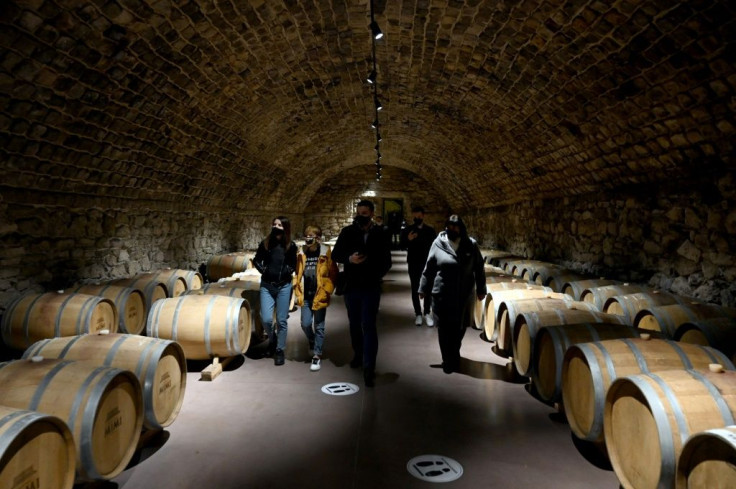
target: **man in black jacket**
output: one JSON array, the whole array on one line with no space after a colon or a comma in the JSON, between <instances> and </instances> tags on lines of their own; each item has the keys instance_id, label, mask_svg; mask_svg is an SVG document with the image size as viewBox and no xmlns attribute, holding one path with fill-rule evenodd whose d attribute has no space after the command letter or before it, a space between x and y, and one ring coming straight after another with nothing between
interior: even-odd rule
<instances>
[{"instance_id":1,"label":"man in black jacket","mask_svg":"<svg viewBox=\"0 0 736 489\"><path fill-rule=\"evenodd\" d=\"M404 229L401 236L401 248L407 250L407 261L411 287L411 296L415 314L415 326L421 326L424 318L428 327L434 327L434 322L431 310L432 299L430 294L425 294L423 313L418 293L418 289L422 273L431 247L436 235L435 229L424 222L424 208L420 206L412 207L413 223Z\"/></svg>"},{"instance_id":2,"label":"man in black jacket","mask_svg":"<svg viewBox=\"0 0 736 489\"><path fill-rule=\"evenodd\" d=\"M364 381L367 388L374 385L376 359L378 347L376 321L380 300L382 278L392 266L389 241L383 229L373 224L374 205L372 201L362 200L356 205L356 216L353 224L342 229L332 251L332 258L335 262L344 264L345 282L344 298L348 315L352 347L354 352L354 357L350 364L354 368L363 366Z\"/></svg>"}]
</instances>

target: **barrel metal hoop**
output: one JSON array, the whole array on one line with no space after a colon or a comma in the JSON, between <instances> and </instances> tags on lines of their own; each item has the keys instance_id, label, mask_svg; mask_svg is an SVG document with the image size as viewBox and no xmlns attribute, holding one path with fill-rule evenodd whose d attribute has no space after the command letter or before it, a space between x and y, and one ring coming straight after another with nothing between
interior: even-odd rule
<instances>
[{"instance_id":1,"label":"barrel metal hoop","mask_svg":"<svg viewBox=\"0 0 736 489\"><path fill-rule=\"evenodd\" d=\"M91 322L94 311L96 305L100 303L103 298L95 296L91 296L87 299L86 299L82 307L82 311L86 310L86 314L79 314L77 319L76 332L77 335L90 331ZM83 315L85 318L84 324L81 323ZM85 324L87 327L85 332L82 328Z\"/></svg>"},{"instance_id":2,"label":"barrel metal hoop","mask_svg":"<svg viewBox=\"0 0 736 489\"><path fill-rule=\"evenodd\" d=\"M606 391L603 384L603 373L599 365L594 350L587 345L592 345L598 348L602 353L604 357L610 381L611 383L615 378L615 369L608 353L600 342L595 342L587 344L580 344L578 347L586 358L592 377L594 393L593 398L594 399L593 420L588 435L587 439L591 441L595 441L603 431L603 418L605 398Z\"/></svg>"},{"instance_id":3,"label":"barrel metal hoop","mask_svg":"<svg viewBox=\"0 0 736 489\"><path fill-rule=\"evenodd\" d=\"M179 315L184 303L185 299L181 297L177 299L174 311L172 322L171 339L175 341L177 340L178 330L178 321Z\"/></svg>"},{"instance_id":4,"label":"barrel metal hoop","mask_svg":"<svg viewBox=\"0 0 736 489\"><path fill-rule=\"evenodd\" d=\"M665 390L665 395L671 403L671 399L669 397L672 393L660 378L653 374L646 374L624 377L634 384L640 390L647 400L654 419L660 443L661 453L660 479L658 485L658 489L667 489L675 486L674 478L676 465L676 459L673 434L668 422L668 416L663 403L655 389L645 379L648 377L655 381L659 386ZM657 422L665 419L664 423Z\"/></svg>"},{"instance_id":5,"label":"barrel metal hoop","mask_svg":"<svg viewBox=\"0 0 736 489\"><path fill-rule=\"evenodd\" d=\"M24 299L21 297L13 302L3 314L1 329L2 327L2 339L4 344L10 344L10 339L12 327L12 320L15 310L20 303ZM25 315L23 323L24 331L27 339L27 326L26 328L27 320ZM30 309L25 312L27 316ZM38 298L33 301L35 302Z\"/></svg>"},{"instance_id":6,"label":"barrel metal hoop","mask_svg":"<svg viewBox=\"0 0 736 489\"><path fill-rule=\"evenodd\" d=\"M206 308L204 322L204 345L206 349L208 356L212 356L211 336L210 332L212 311L214 307L217 296L213 296L209 298L209 301Z\"/></svg>"},{"instance_id":7,"label":"barrel metal hoop","mask_svg":"<svg viewBox=\"0 0 736 489\"><path fill-rule=\"evenodd\" d=\"M91 468L86 476L93 479L99 479L104 478L98 472L94 462L92 442L95 417L95 412L101 403L101 398L107 387L117 375L124 371L120 369L107 367L98 367L85 381L83 387L75 400L75 408L72 412L78 409L77 400L81 401L84 397L87 387L94 377L103 371L103 375L99 379L92 388L85 406L80 433L81 442L80 443L80 457L83 461L82 466Z\"/></svg>"},{"instance_id":8,"label":"barrel metal hoop","mask_svg":"<svg viewBox=\"0 0 736 489\"><path fill-rule=\"evenodd\" d=\"M688 428L684 413L675 393L671 387L658 375L654 373L647 374L659 385L672 408L675 419L677 424L680 435L681 444L684 445L689 435L689 428Z\"/></svg>"},{"instance_id":9,"label":"barrel metal hoop","mask_svg":"<svg viewBox=\"0 0 736 489\"><path fill-rule=\"evenodd\" d=\"M0 419L0 428L5 425L12 423L4 433L2 438L0 436L0 454L8 453L8 450L11 443L16 440L17 436L32 423L47 416L47 415L39 413L29 412L25 410L21 410L9 414Z\"/></svg>"},{"instance_id":10,"label":"barrel metal hoop","mask_svg":"<svg viewBox=\"0 0 736 489\"><path fill-rule=\"evenodd\" d=\"M110 348L105 358L104 363L105 366L111 366L114 359L123 343L129 338L123 335L118 338Z\"/></svg>"},{"instance_id":11,"label":"barrel metal hoop","mask_svg":"<svg viewBox=\"0 0 736 489\"><path fill-rule=\"evenodd\" d=\"M22 356L23 359L27 359L37 355L39 351L41 351L45 345L49 343L51 339L44 339L35 343L24 352Z\"/></svg>"},{"instance_id":12,"label":"barrel metal hoop","mask_svg":"<svg viewBox=\"0 0 736 489\"><path fill-rule=\"evenodd\" d=\"M149 313L149 316L147 328L147 335L153 337L158 337L159 333L159 324L161 309L162 309L161 304L167 299L162 299L151 304L151 309Z\"/></svg>"},{"instance_id":13,"label":"barrel metal hoop","mask_svg":"<svg viewBox=\"0 0 736 489\"><path fill-rule=\"evenodd\" d=\"M636 360L641 372L647 372L649 371L647 363L645 358L641 351L630 338L623 338L619 340L627 345L634 356Z\"/></svg>"},{"instance_id":14,"label":"barrel metal hoop","mask_svg":"<svg viewBox=\"0 0 736 489\"><path fill-rule=\"evenodd\" d=\"M73 345L82 338L85 336L79 335L74 338L67 343L60 353L58 358L64 358ZM51 340L46 340L44 341L48 342Z\"/></svg>"},{"instance_id":15,"label":"barrel metal hoop","mask_svg":"<svg viewBox=\"0 0 736 489\"><path fill-rule=\"evenodd\" d=\"M160 428L154 409L153 397L157 394L154 390L154 386L156 375L157 360L161 358L164 351L171 342L166 340L157 340L146 347L146 353L153 348L150 347L155 347L155 350L151 353L145 373L138 377L143 379L142 388L143 398L147 401L143 403L144 407L144 418L152 423L156 422L156 427ZM146 399L146 393L150 393L151 397L150 402ZM143 355L141 355L141 362L143 359Z\"/></svg>"},{"instance_id":16,"label":"barrel metal hoop","mask_svg":"<svg viewBox=\"0 0 736 489\"><path fill-rule=\"evenodd\" d=\"M23 321L23 330L24 338L28 341L30 332L29 331L30 324L29 323L30 314L36 302L42 297L47 294L42 294L35 297L26 309Z\"/></svg>"},{"instance_id":17,"label":"barrel metal hoop","mask_svg":"<svg viewBox=\"0 0 736 489\"><path fill-rule=\"evenodd\" d=\"M695 370L687 370L688 373L695 379L702 383L706 387L718 408L725 426L732 425L735 423L733 414L717 387L701 373Z\"/></svg>"},{"instance_id":18,"label":"barrel metal hoop","mask_svg":"<svg viewBox=\"0 0 736 489\"><path fill-rule=\"evenodd\" d=\"M29 410L38 411L38 406L46 388L47 388L51 381L60 371L62 369L73 362L70 361L62 361L53 367L44 377L38 385L31 399L29 406Z\"/></svg>"},{"instance_id":19,"label":"barrel metal hoop","mask_svg":"<svg viewBox=\"0 0 736 489\"><path fill-rule=\"evenodd\" d=\"M678 342L670 340L665 340L670 347L676 352L680 359L685 369L690 369L694 368L690 359L687 355L682 349ZM712 355L706 350L706 352L710 356L711 360L714 360Z\"/></svg>"},{"instance_id":20,"label":"barrel metal hoop","mask_svg":"<svg viewBox=\"0 0 736 489\"><path fill-rule=\"evenodd\" d=\"M569 340L567 336L560 328L547 328L547 332L551 337L553 341L555 356L555 391L554 393L555 397L559 397L561 382L565 351L569 345Z\"/></svg>"}]
</instances>

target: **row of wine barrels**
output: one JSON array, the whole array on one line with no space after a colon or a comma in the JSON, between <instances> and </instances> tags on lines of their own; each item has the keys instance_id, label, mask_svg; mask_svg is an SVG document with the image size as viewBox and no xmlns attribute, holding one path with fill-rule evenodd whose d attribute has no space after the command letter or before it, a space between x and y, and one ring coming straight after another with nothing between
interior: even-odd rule
<instances>
[{"instance_id":1,"label":"row of wine barrels","mask_svg":"<svg viewBox=\"0 0 736 489\"><path fill-rule=\"evenodd\" d=\"M100 296L75 293L52 292L40 294L31 294L23 296L11 303L3 316L0 328L3 343L12 349L23 350L37 341L48 338L63 336L72 336L87 333L95 333L102 330L116 332L119 324L117 309L111 300Z\"/></svg>"},{"instance_id":2,"label":"row of wine barrels","mask_svg":"<svg viewBox=\"0 0 736 489\"><path fill-rule=\"evenodd\" d=\"M222 278L229 277L237 273L243 272L249 269L253 268L252 259L255 253L243 251L211 256L206 265L206 271L209 282L214 282Z\"/></svg>"},{"instance_id":3,"label":"row of wine barrels","mask_svg":"<svg viewBox=\"0 0 736 489\"><path fill-rule=\"evenodd\" d=\"M72 433L76 450L76 480L91 480L110 479L122 472L134 454L143 423L143 411L140 382L131 371L108 367L99 367L88 363L35 357L30 360L16 360L0 364L0 383L3 387L2 403L9 407L40 412L55 416L63 420Z\"/></svg>"},{"instance_id":4,"label":"row of wine barrels","mask_svg":"<svg viewBox=\"0 0 736 489\"><path fill-rule=\"evenodd\" d=\"M497 341L499 332L497 325L498 306L505 298L519 298L526 297L530 298L539 297L543 297L552 292L551 289L536 285L512 281L487 284L487 295L484 302L484 331L487 338L492 341Z\"/></svg>"},{"instance_id":5,"label":"row of wine barrels","mask_svg":"<svg viewBox=\"0 0 736 489\"><path fill-rule=\"evenodd\" d=\"M596 322L589 323L568 324L552 327L542 327L536 335L530 367L532 379L538 395L543 401L552 402L558 402L562 400L562 384L563 362L565 353L570 346L581 343L623 338L633 338L640 337L644 332L623 324L615 324ZM606 313L598 313L604 316ZM559 311L564 313L569 311Z\"/></svg>"},{"instance_id":6,"label":"row of wine barrels","mask_svg":"<svg viewBox=\"0 0 736 489\"><path fill-rule=\"evenodd\" d=\"M525 301L519 304L520 308L513 325L512 332L512 346L514 367L521 376L531 376L533 371L532 355L535 349L535 342L538 332L544 328L553 328L559 326L571 324L592 323L627 326L621 317L589 309L576 309L582 302L569 300L559 303L542 303L542 309L529 309ZM592 304L586 306L593 308ZM538 299L543 302L546 299Z\"/></svg>"},{"instance_id":7,"label":"row of wine barrels","mask_svg":"<svg viewBox=\"0 0 736 489\"><path fill-rule=\"evenodd\" d=\"M229 357L242 354L247 350L251 337L251 312L248 300L217 295L186 295L178 297L164 299L156 302L150 312L147 323L147 335L151 337L169 339L177 342L182 348L187 359L209 359L215 356Z\"/></svg>"},{"instance_id":8,"label":"row of wine barrels","mask_svg":"<svg viewBox=\"0 0 736 489\"><path fill-rule=\"evenodd\" d=\"M171 424L178 414L183 400L186 383L186 361L184 353L180 345L173 341L125 334L101 334L47 339L36 343L24 352L23 358L28 359L37 356L58 359L86 361L99 366L112 367L131 371L136 375L142 387L142 400L144 408L144 426L149 429L160 429Z\"/></svg>"},{"instance_id":9,"label":"row of wine barrels","mask_svg":"<svg viewBox=\"0 0 736 489\"><path fill-rule=\"evenodd\" d=\"M503 273L495 272L486 273L486 285L487 291L491 291L491 287L497 284L501 284L498 288L502 289L507 288L524 287L523 283L517 286L510 286L506 284L516 283L519 279L516 277ZM487 296L481 300L476 299L473 319L472 324L473 329L483 330L485 322L485 307Z\"/></svg>"},{"instance_id":10,"label":"row of wine barrels","mask_svg":"<svg viewBox=\"0 0 736 489\"><path fill-rule=\"evenodd\" d=\"M225 279L217 282L217 288L224 287L239 289L243 298L247 300L249 304L251 313L251 331L254 336L259 339L263 336L264 328L261 320L260 309L260 275L245 275L241 278Z\"/></svg>"},{"instance_id":11,"label":"row of wine barrels","mask_svg":"<svg viewBox=\"0 0 736 489\"><path fill-rule=\"evenodd\" d=\"M736 372L730 371L712 372L707 369L701 370L695 369L684 369L644 373L621 378L612 383L605 398L605 442L612 466L622 486L627 489L654 489L675 487L677 461L689 436L707 430L735 424L736 410ZM721 485L725 481L718 481L716 486L697 486L702 488L719 487L734 487Z\"/></svg>"},{"instance_id":12,"label":"row of wine barrels","mask_svg":"<svg viewBox=\"0 0 736 489\"><path fill-rule=\"evenodd\" d=\"M683 323L697 321L701 319L715 318L724 318L736 323L736 309L724 307L716 305L697 302L690 303L682 303L642 309L635 317L634 326L640 328L661 331L670 338L674 338L677 330Z\"/></svg>"},{"instance_id":13,"label":"row of wine barrels","mask_svg":"<svg viewBox=\"0 0 736 489\"><path fill-rule=\"evenodd\" d=\"M514 335L513 328L516 318L524 312L564 309L571 309L595 311L592 305L573 300L569 295L553 292L547 294L542 297L528 297L504 299L498 303L497 322L499 333L496 342L497 354L505 353L510 355L513 351L513 343Z\"/></svg>"},{"instance_id":14,"label":"row of wine barrels","mask_svg":"<svg viewBox=\"0 0 736 489\"><path fill-rule=\"evenodd\" d=\"M499 250L481 250L481 253L484 258L485 263L501 268L500 265L500 260L507 258L520 258L507 251Z\"/></svg>"},{"instance_id":15,"label":"row of wine barrels","mask_svg":"<svg viewBox=\"0 0 736 489\"><path fill-rule=\"evenodd\" d=\"M706 368L712 363L717 363L733 371L734 366L728 358L719 351L709 347L659 339L625 338L572 345L568 348L563 361L562 382L562 397L568 422L575 435L579 438L590 441L599 442L603 440L604 403L607 390L616 379L624 376L675 369Z\"/></svg>"},{"instance_id":16,"label":"row of wine barrels","mask_svg":"<svg viewBox=\"0 0 736 489\"><path fill-rule=\"evenodd\" d=\"M579 300L586 302L593 303L597 309L603 311L607 300L612 297L648 291L653 292L652 290L642 285L623 284L621 285L608 285L592 287L587 288L581 291Z\"/></svg>"},{"instance_id":17,"label":"row of wine barrels","mask_svg":"<svg viewBox=\"0 0 736 489\"><path fill-rule=\"evenodd\" d=\"M683 323L676 331L674 337L675 341L704 345L708 345L721 351L728 356L736 363L736 321L724 318L713 318L709 319L701 319L696 321Z\"/></svg>"},{"instance_id":18,"label":"row of wine barrels","mask_svg":"<svg viewBox=\"0 0 736 489\"><path fill-rule=\"evenodd\" d=\"M680 304L696 302L695 300L674 294L658 291L652 292L641 292L637 293L611 297L606 301L602 310L605 312L618 315L625 317L628 323L634 325L637 321L637 319L642 310L649 309L656 306L661 306L675 304Z\"/></svg>"},{"instance_id":19,"label":"row of wine barrels","mask_svg":"<svg viewBox=\"0 0 736 489\"><path fill-rule=\"evenodd\" d=\"M118 326L118 331L122 333L139 334L142 332L145 326L147 308L144 295L141 290L122 286L109 284L105 285L97 285L90 284L86 285L82 285L72 288L73 293L74 292L104 297L112 301L117 308L119 321Z\"/></svg>"},{"instance_id":20,"label":"row of wine barrels","mask_svg":"<svg viewBox=\"0 0 736 489\"><path fill-rule=\"evenodd\" d=\"M736 425L732 425L721 428L708 429L691 435L686 442L679 457L677 466L676 485L677 489L726 488L736 488Z\"/></svg>"},{"instance_id":21,"label":"row of wine barrels","mask_svg":"<svg viewBox=\"0 0 736 489\"><path fill-rule=\"evenodd\" d=\"M107 283L114 285L133 288L142 291L145 299L146 307L146 315L150 311L152 304L158 300L169 297L169 290L165 284L159 280L152 280L153 274L144 274L129 278L124 278L112 280Z\"/></svg>"},{"instance_id":22,"label":"row of wine barrels","mask_svg":"<svg viewBox=\"0 0 736 489\"><path fill-rule=\"evenodd\" d=\"M0 405L0 488L17 489L31 488L46 489L71 489L75 481L76 451L72 435L67 425L58 417L38 412L8 407Z\"/></svg>"}]
</instances>

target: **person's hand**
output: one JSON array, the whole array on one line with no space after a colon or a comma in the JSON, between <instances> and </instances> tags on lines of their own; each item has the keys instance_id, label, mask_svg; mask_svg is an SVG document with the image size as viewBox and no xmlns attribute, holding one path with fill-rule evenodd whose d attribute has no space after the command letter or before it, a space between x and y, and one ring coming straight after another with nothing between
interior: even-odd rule
<instances>
[{"instance_id":1,"label":"person's hand","mask_svg":"<svg viewBox=\"0 0 736 489\"><path fill-rule=\"evenodd\" d=\"M356 252L349 256L349 262L353 264L359 264L363 263L366 259L367 258L364 254L357 252Z\"/></svg>"},{"instance_id":2,"label":"person's hand","mask_svg":"<svg viewBox=\"0 0 736 489\"><path fill-rule=\"evenodd\" d=\"M477 297L478 301L483 301L486 296L486 293L480 293L476 295L478 296Z\"/></svg>"},{"instance_id":3,"label":"person's hand","mask_svg":"<svg viewBox=\"0 0 736 489\"><path fill-rule=\"evenodd\" d=\"M419 234L415 231L410 231L407 236L408 240L411 241L417 237L418 235Z\"/></svg>"},{"instance_id":4,"label":"person's hand","mask_svg":"<svg viewBox=\"0 0 736 489\"><path fill-rule=\"evenodd\" d=\"M421 300L425 299L424 298L424 294L422 293L418 293L418 298Z\"/></svg>"}]
</instances>

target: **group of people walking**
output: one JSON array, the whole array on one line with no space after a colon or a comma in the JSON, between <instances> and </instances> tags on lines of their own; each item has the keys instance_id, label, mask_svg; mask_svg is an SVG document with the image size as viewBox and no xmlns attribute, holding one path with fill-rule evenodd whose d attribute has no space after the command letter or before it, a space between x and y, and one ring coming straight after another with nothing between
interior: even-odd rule
<instances>
[{"instance_id":1,"label":"group of people walking","mask_svg":"<svg viewBox=\"0 0 736 489\"><path fill-rule=\"evenodd\" d=\"M391 240L384 227L374 223L375 206L371 200L360 200L356 206L356 214L352 224L341 229L333 249L321 242L323 230L311 224L304 231L304 246L297 246L292 240L290 220L282 216L273 219L271 232L259 245L253 263L262 275L260 289L261 319L269 341L267 355L273 357L275 365L284 365L288 315L292 289L301 312L301 326L307 338L312 356L310 371L320 371L324 344L326 311L338 282L338 263L344 268L339 277L347 311L353 356L349 366L362 369L366 387L374 387L378 344L377 321L383 278L392 267ZM452 215L447 219L444 230L437 235L432 227L424 222L424 208L413 207L413 223L402 231L401 246L406 249L416 326L434 327L436 315L443 372L452 373L459 369L460 347L474 307L476 297L482 301L486 293L483 259L476 241L470 237L460 216Z\"/></svg>"}]
</instances>

